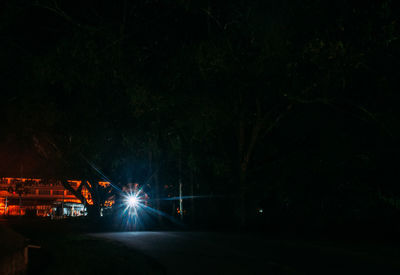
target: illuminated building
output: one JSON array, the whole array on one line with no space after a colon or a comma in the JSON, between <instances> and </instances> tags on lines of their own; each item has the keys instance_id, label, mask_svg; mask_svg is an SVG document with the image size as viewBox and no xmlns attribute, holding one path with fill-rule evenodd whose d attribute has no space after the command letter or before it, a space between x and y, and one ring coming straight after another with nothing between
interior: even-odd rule
<instances>
[{"instance_id":1,"label":"illuminated building","mask_svg":"<svg viewBox=\"0 0 400 275\"><path fill-rule=\"evenodd\" d=\"M4 139L0 140L0 215L21 215L44 216L58 217L69 216L77 216L86 214L86 207L74 194L65 188L59 179L61 174L65 178L76 179L80 177L64 167L61 161L57 161L58 152L47 136L19 136L10 132ZM80 191L88 205L92 204L92 199L90 193L84 185ZM76 190L81 184L81 180L68 180L69 185ZM102 207L109 207L115 202L111 201L106 201ZM98 182L100 186L105 187L110 184L107 182Z\"/></svg>"},{"instance_id":2,"label":"illuminated building","mask_svg":"<svg viewBox=\"0 0 400 275\"><path fill-rule=\"evenodd\" d=\"M60 181L56 180L46 180L31 178L11 178L0 178L0 215L21 215L44 216L56 217L71 216L77 216L86 215L86 211L85 206L69 191L64 188ZM87 189L83 186L82 191L83 195L87 200L90 205L92 202L90 195ZM69 184L76 190L82 181L72 180L68 180ZM99 182L100 185L105 186L109 184L108 182ZM109 206L114 202L108 202Z\"/></svg>"}]
</instances>

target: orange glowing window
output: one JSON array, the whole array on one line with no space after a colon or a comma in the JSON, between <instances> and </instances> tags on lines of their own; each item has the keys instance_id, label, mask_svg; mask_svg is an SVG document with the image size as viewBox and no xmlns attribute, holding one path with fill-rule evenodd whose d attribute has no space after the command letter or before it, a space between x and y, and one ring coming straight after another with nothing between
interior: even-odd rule
<instances>
[{"instance_id":1,"label":"orange glowing window","mask_svg":"<svg viewBox=\"0 0 400 275\"><path fill-rule=\"evenodd\" d=\"M108 187L110 184L110 182L99 182L98 184L103 187Z\"/></svg>"}]
</instances>

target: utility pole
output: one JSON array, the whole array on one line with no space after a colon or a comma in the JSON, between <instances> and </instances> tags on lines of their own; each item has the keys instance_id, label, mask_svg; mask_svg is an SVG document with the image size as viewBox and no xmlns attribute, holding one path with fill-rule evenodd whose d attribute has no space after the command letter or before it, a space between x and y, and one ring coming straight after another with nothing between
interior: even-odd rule
<instances>
[{"instance_id":1,"label":"utility pole","mask_svg":"<svg viewBox=\"0 0 400 275\"><path fill-rule=\"evenodd\" d=\"M180 137L178 135L178 144L179 148L178 162L178 175L179 193L179 209L180 219L183 220L183 203L182 194L183 190L182 177L182 149Z\"/></svg>"},{"instance_id":2,"label":"utility pole","mask_svg":"<svg viewBox=\"0 0 400 275\"><path fill-rule=\"evenodd\" d=\"M179 200L180 216L181 220L183 220L183 206L182 191L182 182L180 179L179 184Z\"/></svg>"}]
</instances>

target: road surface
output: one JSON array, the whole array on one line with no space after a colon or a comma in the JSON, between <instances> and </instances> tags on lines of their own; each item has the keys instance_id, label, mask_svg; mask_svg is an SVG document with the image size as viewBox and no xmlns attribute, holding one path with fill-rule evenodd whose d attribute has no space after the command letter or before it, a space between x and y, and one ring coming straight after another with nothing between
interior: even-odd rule
<instances>
[{"instance_id":1,"label":"road surface","mask_svg":"<svg viewBox=\"0 0 400 275\"><path fill-rule=\"evenodd\" d=\"M260 237L249 235L197 232L119 232L117 233L107 233L89 234L92 236L122 243L154 259L164 267L167 274L400 274L397 264L387 258L383 260L378 256L370 253L362 247L347 249L318 244L312 244L308 242L270 240Z\"/></svg>"}]
</instances>

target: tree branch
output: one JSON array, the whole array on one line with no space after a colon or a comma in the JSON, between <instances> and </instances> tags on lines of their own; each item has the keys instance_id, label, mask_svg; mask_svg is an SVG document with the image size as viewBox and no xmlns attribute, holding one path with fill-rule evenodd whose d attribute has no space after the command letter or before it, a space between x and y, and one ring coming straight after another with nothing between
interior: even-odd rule
<instances>
[{"instance_id":1,"label":"tree branch","mask_svg":"<svg viewBox=\"0 0 400 275\"><path fill-rule=\"evenodd\" d=\"M64 187L66 189L69 191L78 199L85 205L88 205L88 203L86 199L82 194L81 192L83 184L81 183L79 187L75 190L70 184L67 180L61 180L61 183Z\"/></svg>"},{"instance_id":2,"label":"tree branch","mask_svg":"<svg viewBox=\"0 0 400 275\"><path fill-rule=\"evenodd\" d=\"M58 6L57 1L52 1L54 2L54 6L52 6L36 4L36 6L46 9L52 12L61 17L73 25L74 25L80 28L92 31L98 30L95 28L90 26L84 25L83 25L75 20L65 12Z\"/></svg>"}]
</instances>

